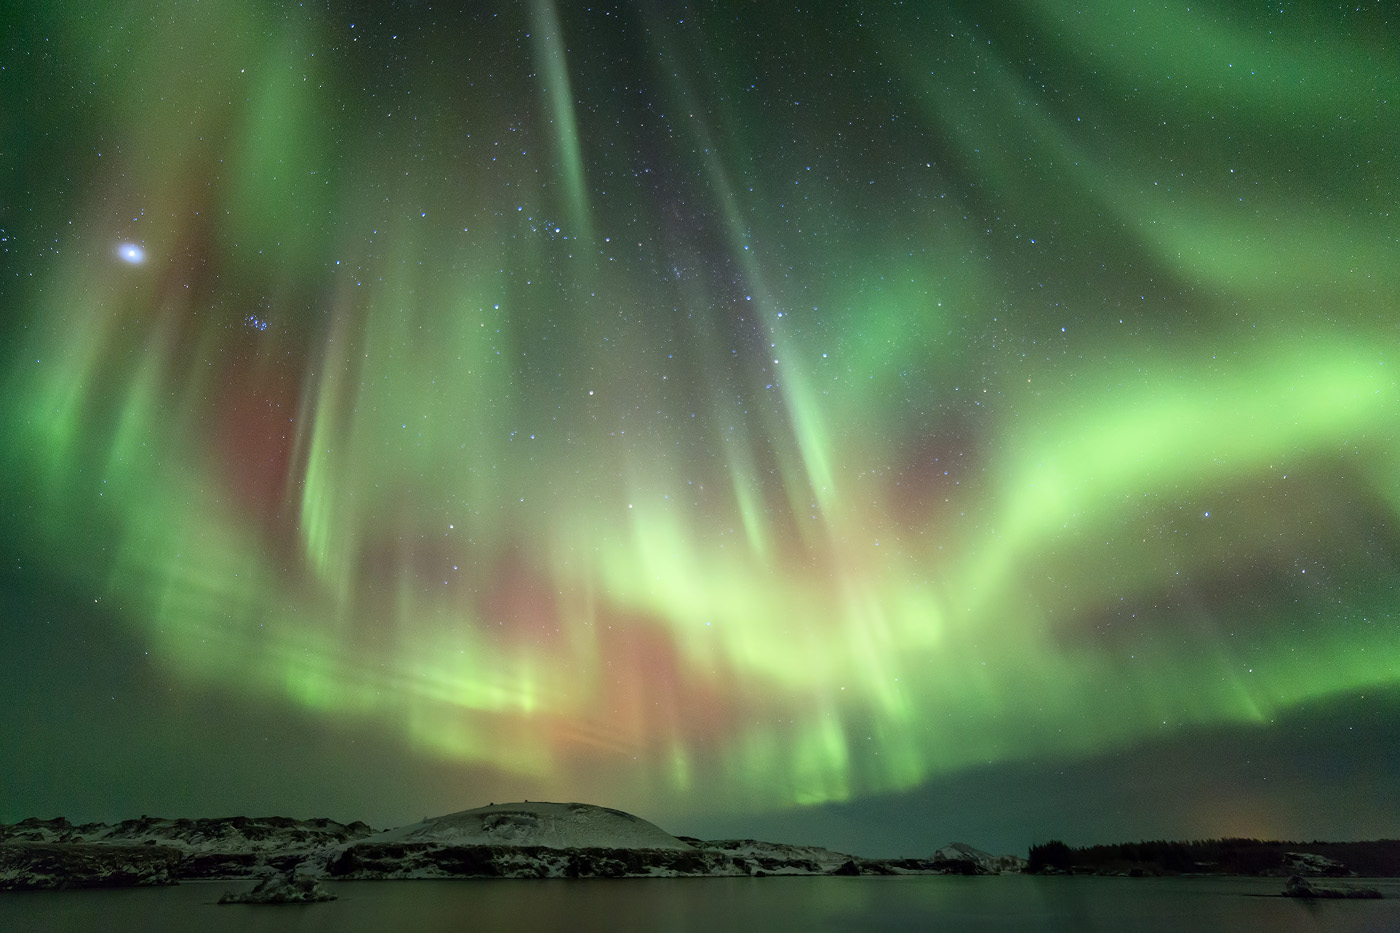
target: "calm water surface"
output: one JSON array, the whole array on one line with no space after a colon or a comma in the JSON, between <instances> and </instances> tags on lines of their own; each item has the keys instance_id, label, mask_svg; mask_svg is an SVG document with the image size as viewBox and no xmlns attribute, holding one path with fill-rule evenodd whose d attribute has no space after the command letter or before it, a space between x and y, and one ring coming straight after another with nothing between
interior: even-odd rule
<instances>
[{"instance_id":1,"label":"calm water surface","mask_svg":"<svg viewBox=\"0 0 1400 933\"><path fill-rule=\"evenodd\" d=\"M1283 889L1281 879L1146 879L917 876L913 877L831 878L341 882L326 885L341 897L327 904L275 906L216 905L223 891L249 889L252 882L204 882L157 889L0 893L0 931L68 931L237 930L348 933L384 930L608 930L720 931L774 929L825 930L1121 931L1266 930L1275 933L1298 931L1400 931L1400 880L1386 879L1364 883L1383 889L1386 900L1305 902L1273 896Z\"/></svg>"}]
</instances>

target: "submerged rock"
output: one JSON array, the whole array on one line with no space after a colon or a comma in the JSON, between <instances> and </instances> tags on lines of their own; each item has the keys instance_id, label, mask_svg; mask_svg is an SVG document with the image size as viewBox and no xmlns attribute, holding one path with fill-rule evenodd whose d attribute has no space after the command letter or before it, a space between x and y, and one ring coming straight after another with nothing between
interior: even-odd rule
<instances>
[{"instance_id":1,"label":"submerged rock","mask_svg":"<svg viewBox=\"0 0 1400 933\"><path fill-rule=\"evenodd\" d=\"M1357 888L1345 886L1325 885L1314 880L1297 875L1288 878L1282 896L1302 898L1339 899L1378 899L1383 896L1379 890L1372 888Z\"/></svg>"},{"instance_id":2,"label":"submerged rock","mask_svg":"<svg viewBox=\"0 0 1400 933\"><path fill-rule=\"evenodd\" d=\"M237 894L229 891L219 899L219 904L281 904L321 902L335 900L337 895L324 889L317 880L311 877L278 874L263 879L250 891Z\"/></svg>"}]
</instances>

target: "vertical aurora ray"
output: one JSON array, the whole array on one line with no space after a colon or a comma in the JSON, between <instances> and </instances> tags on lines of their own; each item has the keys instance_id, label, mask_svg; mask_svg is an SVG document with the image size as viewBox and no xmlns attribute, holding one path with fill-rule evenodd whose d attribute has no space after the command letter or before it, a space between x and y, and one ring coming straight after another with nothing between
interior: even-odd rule
<instances>
[{"instance_id":1,"label":"vertical aurora ray","mask_svg":"<svg viewBox=\"0 0 1400 933\"><path fill-rule=\"evenodd\" d=\"M714 5L676 22L632 9L586 12L540 0L526 14L357 17L244 4L140 3L99 23L66 6L26 9L25 44L55 29L69 69L100 94L68 167L28 170L51 189L73 168L72 225L4 216L6 297L16 316L0 385L0 465L27 532L44 541L51 570L117 603L126 630L179 679L224 684L337 721L372 723L449 762L490 767L577 800L594 794L754 808L853 799L995 760L1098 753L1200 724L1261 722L1312 699L1400 683L1399 413L1395 147L1378 143L1400 96L1400 77L1345 16L1320 33L1321 64L1295 53L1312 27L1282 14L1275 32L1151 6L1136 27L1113 5L1024 4L1015 20L955 4L935 13L813 14L798 34L759 15L741 31ZM145 264L123 264L112 249L142 243Z\"/></svg>"},{"instance_id":2,"label":"vertical aurora ray","mask_svg":"<svg viewBox=\"0 0 1400 933\"><path fill-rule=\"evenodd\" d=\"M583 158L580 147L573 95L567 65L566 51L556 10L552 0L535 0L532 6L533 18L538 35L536 42L537 54L546 82L542 89L547 99L553 123L557 126L554 142L561 176L565 184L572 235L585 249L594 245L588 192L585 184Z\"/></svg>"}]
</instances>

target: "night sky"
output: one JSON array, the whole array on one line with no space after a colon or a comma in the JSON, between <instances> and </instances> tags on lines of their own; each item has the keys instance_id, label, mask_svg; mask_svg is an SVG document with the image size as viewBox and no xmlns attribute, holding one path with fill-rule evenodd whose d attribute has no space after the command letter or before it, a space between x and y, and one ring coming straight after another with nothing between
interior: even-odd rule
<instances>
[{"instance_id":1,"label":"night sky","mask_svg":"<svg viewBox=\"0 0 1400 933\"><path fill-rule=\"evenodd\" d=\"M1012 2L749 3L133 2L22 0L4 5L0 105L0 819L284 814L399 824L496 800L578 800L630 810L676 833L817 842L869 855L926 854L952 839L1022 855L1030 842L1221 836L1356 839L1400 835L1400 22L1390 3Z\"/></svg>"}]
</instances>

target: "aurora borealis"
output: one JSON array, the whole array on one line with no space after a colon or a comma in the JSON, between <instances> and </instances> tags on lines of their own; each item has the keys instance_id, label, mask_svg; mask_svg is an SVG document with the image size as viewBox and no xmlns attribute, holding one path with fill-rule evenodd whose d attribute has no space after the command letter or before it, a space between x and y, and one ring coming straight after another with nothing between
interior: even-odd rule
<instances>
[{"instance_id":1,"label":"aurora borealis","mask_svg":"<svg viewBox=\"0 0 1400 933\"><path fill-rule=\"evenodd\" d=\"M181 706L193 696L382 745L388 755L431 764L435 785L399 788L429 813L520 797L581 800L630 809L669 828L909 795L989 769L1061 769L1120 754L1174 757L1229 735L1337 776L1308 792L1393 800L1398 778L1329 736L1361 712L1391 741L1400 700L1400 150L1400 26L1385 5L1062 2L819 4L805 10L732 3L312 4L139 1L118 6L21 1L3 13L0 444L9 663L29 670L3 761L21 782L4 816L100 806L60 795L50 775L85 760L53 739L87 714L26 661L70 642L81 680L138 671L142 717L91 789L133 812L160 808L160 758L196 754L206 727ZM1396 809L1331 827L1245 808L1251 789L1231 784L1241 806L1173 801L1178 835L1400 833ZM267 784L215 785L197 804L277 809L276 787L310 787L304 765L234 729L223 739ZM326 808L342 806L356 774L315 779ZM84 648L79 625L120 650ZM1278 723L1314 722L1306 740Z\"/></svg>"}]
</instances>

